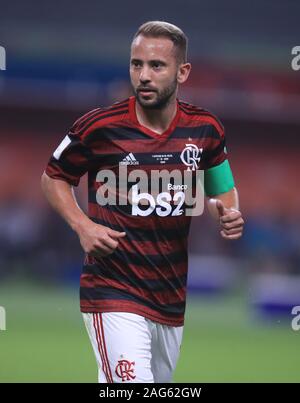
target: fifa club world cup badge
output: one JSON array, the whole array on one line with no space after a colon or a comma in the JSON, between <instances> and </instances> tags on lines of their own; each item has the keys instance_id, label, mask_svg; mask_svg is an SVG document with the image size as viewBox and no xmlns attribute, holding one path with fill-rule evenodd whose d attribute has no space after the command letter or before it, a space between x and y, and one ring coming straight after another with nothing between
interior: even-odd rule
<instances>
[{"instance_id":1,"label":"fifa club world cup badge","mask_svg":"<svg viewBox=\"0 0 300 403\"><path fill-rule=\"evenodd\" d=\"M121 382L128 381L135 379L136 377L137 376L133 375L135 362L131 362L127 360L119 360L115 370L116 375L123 380Z\"/></svg>"}]
</instances>

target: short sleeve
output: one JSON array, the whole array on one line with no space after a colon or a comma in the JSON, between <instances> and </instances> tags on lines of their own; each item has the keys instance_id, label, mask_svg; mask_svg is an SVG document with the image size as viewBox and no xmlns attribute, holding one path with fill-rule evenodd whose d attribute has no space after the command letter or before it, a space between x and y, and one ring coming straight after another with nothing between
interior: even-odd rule
<instances>
[{"instance_id":1,"label":"short sleeve","mask_svg":"<svg viewBox=\"0 0 300 403\"><path fill-rule=\"evenodd\" d=\"M208 169L219 165L227 159L228 159L224 129L222 125L219 122L215 124L211 124L209 129L210 133L209 138L210 136L210 143L208 148L204 152L204 156L205 168L203 169Z\"/></svg>"},{"instance_id":2,"label":"short sleeve","mask_svg":"<svg viewBox=\"0 0 300 403\"><path fill-rule=\"evenodd\" d=\"M48 164L45 171L48 176L54 179L58 179L63 180L74 186L78 186L80 179L90 168L92 161L92 153L88 146L87 146L77 130L77 125L75 123L53 153L49 160Z\"/></svg>"}]
</instances>

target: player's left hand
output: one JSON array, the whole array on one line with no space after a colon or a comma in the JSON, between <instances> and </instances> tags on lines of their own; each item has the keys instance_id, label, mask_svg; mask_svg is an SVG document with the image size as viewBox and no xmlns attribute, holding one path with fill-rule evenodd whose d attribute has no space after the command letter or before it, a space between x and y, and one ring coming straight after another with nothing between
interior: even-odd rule
<instances>
[{"instance_id":1,"label":"player's left hand","mask_svg":"<svg viewBox=\"0 0 300 403\"><path fill-rule=\"evenodd\" d=\"M241 212L239 210L232 208L226 208L221 200L216 199L216 207L218 211L221 228L220 234L224 239L233 240L238 239L242 236L244 223Z\"/></svg>"}]
</instances>

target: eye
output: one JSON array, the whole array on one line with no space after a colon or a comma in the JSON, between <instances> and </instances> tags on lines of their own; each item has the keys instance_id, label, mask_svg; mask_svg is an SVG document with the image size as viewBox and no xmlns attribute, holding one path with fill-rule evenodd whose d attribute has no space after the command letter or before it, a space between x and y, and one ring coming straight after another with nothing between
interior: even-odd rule
<instances>
[{"instance_id":1,"label":"eye","mask_svg":"<svg viewBox=\"0 0 300 403\"><path fill-rule=\"evenodd\" d=\"M162 64L158 62L156 62L152 64L152 66L154 69L158 69L162 67Z\"/></svg>"},{"instance_id":2,"label":"eye","mask_svg":"<svg viewBox=\"0 0 300 403\"><path fill-rule=\"evenodd\" d=\"M136 60L132 60L134 61L131 61L131 65L134 67L141 67L141 62Z\"/></svg>"}]
</instances>

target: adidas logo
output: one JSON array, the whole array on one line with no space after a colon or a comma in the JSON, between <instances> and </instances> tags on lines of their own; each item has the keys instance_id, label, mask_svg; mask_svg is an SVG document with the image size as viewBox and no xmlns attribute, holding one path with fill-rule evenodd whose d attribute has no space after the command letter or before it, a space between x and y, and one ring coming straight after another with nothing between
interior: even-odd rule
<instances>
[{"instance_id":1,"label":"adidas logo","mask_svg":"<svg viewBox=\"0 0 300 403\"><path fill-rule=\"evenodd\" d=\"M139 161L137 161L134 155L132 154L134 153L129 153L120 163L120 165L139 165Z\"/></svg>"}]
</instances>

